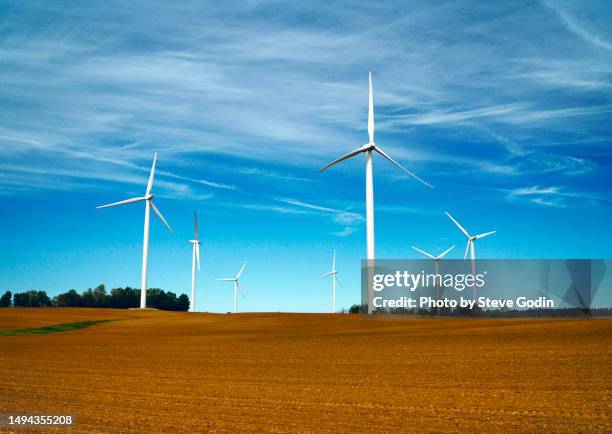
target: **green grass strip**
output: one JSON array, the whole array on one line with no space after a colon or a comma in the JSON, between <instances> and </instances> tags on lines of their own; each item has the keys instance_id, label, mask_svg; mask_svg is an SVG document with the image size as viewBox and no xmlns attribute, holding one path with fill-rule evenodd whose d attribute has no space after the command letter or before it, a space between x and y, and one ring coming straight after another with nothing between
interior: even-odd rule
<instances>
[{"instance_id":1,"label":"green grass strip","mask_svg":"<svg viewBox=\"0 0 612 434\"><path fill-rule=\"evenodd\" d=\"M49 334L53 333L66 332L89 327L96 324L115 320L96 320L94 321L89 321L69 323L58 324L34 328L24 328L5 331L0 331L0 336L11 336L34 335Z\"/></svg>"}]
</instances>

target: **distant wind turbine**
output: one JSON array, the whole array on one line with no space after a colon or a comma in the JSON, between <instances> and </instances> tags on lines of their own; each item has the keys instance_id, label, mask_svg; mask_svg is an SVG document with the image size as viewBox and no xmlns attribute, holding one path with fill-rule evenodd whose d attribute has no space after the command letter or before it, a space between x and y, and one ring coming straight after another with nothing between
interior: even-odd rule
<instances>
[{"instance_id":1,"label":"distant wind turbine","mask_svg":"<svg viewBox=\"0 0 612 434\"><path fill-rule=\"evenodd\" d=\"M336 268L336 253L334 248L333 254L332 269L330 272L326 273L319 277L319 280L332 275L332 302L333 308L332 313L336 313L336 282L343 288L342 284L337 276L338 272Z\"/></svg>"},{"instance_id":2,"label":"distant wind turbine","mask_svg":"<svg viewBox=\"0 0 612 434\"><path fill-rule=\"evenodd\" d=\"M414 246L412 246L413 249L430 258L434 260L434 268L435 266L434 272L436 276L439 275L439 261L456 246L454 245L449 248L437 256L434 256ZM440 289L437 276L435 280L436 284L436 299L440 299Z\"/></svg>"},{"instance_id":3,"label":"distant wind turbine","mask_svg":"<svg viewBox=\"0 0 612 434\"><path fill-rule=\"evenodd\" d=\"M369 142L362 146L324 166L320 171L321 172L338 163L364 152L366 156L366 215L367 237L367 259L371 260L375 258L374 213L374 201L373 182L372 159L372 152L375 151L407 173L429 187L433 188L433 186L409 171L393 159L379 147L374 143L374 115L373 100L371 71L369 74L369 99L368 126Z\"/></svg>"},{"instance_id":4,"label":"distant wind turbine","mask_svg":"<svg viewBox=\"0 0 612 434\"><path fill-rule=\"evenodd\" d=\"M192 275L191 298L191 302L190 311L195 313L195 299L196 277L196 260L197 262L197 268L200 272L200 252L199 245L202 243L199 241L198 230L197 212L194 210L195 234L195 238L189 241L192 245Z\"/></svg>"},{"instance_id":5,"label":"distant wind turbine","mask_svg":"<svg viewBox=\"0 0 612 434\"><path fill-rule=\"evenodd\" d=\"M234 313L237 313L237 291L239 290L244 299L245 298L246 298L244 293L241 288L239 284L239 279L245 268L247 264L246 262L245 262L238 273L234 278L218 278L214 280L221 281L230 281L234 283Z\"/></svg>"},{"instance_id":6,"label":"distant wind turbine","mask_svg":"<svg viewBox=\"0 0 612 434\"><path fill-rule=\"evenodd\" d=\"M468 239L464 256L464 265L468 255L468 251L470 251L471 262L472 266L472 273L474 276L476 271L475 266L475 251L474 244L476 240L486 237L493 234L498 231L492 231L473 236L468 233L465 228L463 228L447 211L446 214ZM473 284L473 298L476 299L476 288Z\"/></svg>"},{"instance_id":7,"label":"distant wind turbine","mask_svg":"<svg viewBox=\"0 0 612 434\"><path fill-rule=\"evenodd\" d=\"M150 209L152 208L154 212L168 229L172 233L174 232L153 202L154 195L151 193L153 184L157 154L155 153L145 195L142 197L137 197L97 207L98 209L122 205L138 202L145 201L144 235L143 246L142 272L141 277L141 287L140 308L146 308L146 303L147 280L148 266L148 255L149 233Z\"/></svg>"},{"instance_id":8,"label":"distant wind turbine","mask_svg":"<svg viewBox=\"0 0 612 434\"><path fill-rule=\"evenodd\" d=\"M486 237L493 234L498 231L492 231L473 236L471 236L447 211L446 214L468 239L464 256L464 263L467 258L468 254L468 250L470 251L471 261L476 260L475 256L474 241Z\"/></svg>"}]
</instances>

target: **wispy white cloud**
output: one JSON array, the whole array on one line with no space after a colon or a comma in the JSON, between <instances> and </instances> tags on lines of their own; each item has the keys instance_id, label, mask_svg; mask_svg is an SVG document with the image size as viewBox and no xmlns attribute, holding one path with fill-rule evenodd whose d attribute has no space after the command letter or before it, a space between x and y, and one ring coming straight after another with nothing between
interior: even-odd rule
<instances>
[{"instance_id":1,"label":"wispy white cloud","mask_svg":"<svg viewBox=\"0 0 612 434\"><path fill-rule=\"evenodd\" d=\"M402 123L408 125L423 125L446 124L455 124L470 120L485 118L499 118L512 113L521 112L527 108L530 104L522 103L515 103L511 104L454 111L450 110L442 111L435 111L413 115L399 116L393 121L396 123Z\"/></svg>"},{"instance_id":2,"label":"wispy white cloud","mask_svg":"<svg viewBox=\"0 0 612 434\"><path fill-rule=\"evenodd\" d=\"M331 215L334 221L343 225L360 223L360 222L364 221L363 215L349 211L313 204L290 198L280 197L275 200L297 207Z\"/></svg>"},{"instance_id":3,"label":"wispy white cloud","mask_svg":"<svg viewBox=\"0 0 612 434\"><path fill-rule=\"evenodd\" d=\"M547 0L542 0L543 4L557 13L559 17L568 30L580 37L591 44L600 48L607 50L612 51L612 44L604 39L600 36L587 29L582 25L581 25L568 13L559 7L557 3Z\"/></svg>"},{"instance_id":4,"label":"wispy white cloud","mask_svg":"<svg viewBox=\"0 0 612 434\"><path fill-rule=\"evenodd\" d=\"M533 123L550 120L558 121L560 119L582 116L588 116L606 114L612 112L612 105L600 105L602 106L584 107L569 107L557 109L524 111L522 112L509 114L503 118L504 121L513 124Z\"/></svg>"},{"instance_id":5,"label":"wispy white cloud","mask_svg":"<svg viewBox=\"0 0 612 434\"><path fill-rule=\"evenodd\" d=\"M345 210L314 204L291 198L281 197L277 197L277 201L294 207L299 210L306 210L307 212L325 215L330 217L332 221L342 226L343 226L342 230L333 232L333 235L344 237L351 234L357 230L357 226L364 221L364 217L360 214Z\"/></svg>"},{"instance_id":6,"label":"wispy white cloud","mask_svg":"<svg viewBox=\"0 0 612 434\"><path fill-rule=\"evenodd\" d=\"M340 237L346 237L354 233L357 229L353 227L345 227L341 230L336 232L331 233L334 235Z\"/></svg>"},{"instance_id":7,"label":"wispy white cloud","mask_svg":"<svg viewBox=\"0 0 612 434\"><path fill-rule=\"evenodd\" d=\"M533 203L540 205L565 208L569 206L571 200L575 203L583 203L587 202L590 204L594 203L611 202L609 198L586 193L573 192L559 186L555 186L543 187L536 185L535 186L523 187L513 189L507 191L507 199L514 200L518 198L523 198Z\"/></svg>"},{"instance_id":8,"label":"wispy white cloud","mask_svg":"<svg viewBox=\"0 0 612 434\"><path fill-rule=\"evenodd\" d=\"M215 193L221 196L248 193L250 181L231 176L235 173L257 176L288 194L295 184L281 185L277 180L307 182L303 169L309 170L366 140L367 70L373 69L378 138L400 158L404 155L426 173L443 166L441 173L486 174L499 178L513 178L566 165L573 175L593 173L586 150L576 156L563 149L540 151L541 142L567 139L569 132L591 131L595 139L610 134L605 122L610 110L612 60L600 53L572 49L577 35L607 52L610 43L584 18L578 19L555 4L551 5L570 32L559 32L559 20L551 18L550 5L498 3L494 7L472 3L467 14L461 4L416 1L408 7L368 3L355 7L339 2L291 3L280 14L273 2L255 2L238 5L183 3L179 6L153 1L143 8L110 2L87 8L61 3L47 4L13 3L11 17L0 25L3 66L0 72L0 156L4 161L36 169L41 159L50 167L87 166L93 173L110 172L105 179L137 176L148 170L148 156L158 150L161 156L160 181L172 182L194 197ZM55 18L47 23L33 21L41 10ZM13 172L13 186L19 189L18 176L28 180L27 172ZM211 159L217 163L215 172L206 170ZM107 188L90 177L92 188Z\"/></svg>"},{"instance_id":9,"label":"wispy white cloud","mask_svg":"<svg viewBox=\"0 0 612 434\"><path fill-rule=\"evenodd\" d=\"M87 168L41 167L37 167L13 164L0 164L0 170L3 174L3 183L5 190L9 191L13 188L17 188L22 192L27 186L27 191L32 192L48 190L66 190L72 186L74 191L81 192L87 189L91 190L98 186L92 181L109 181L115 183L127 184L131 186L128 192L143 193L146 186L147 178L143 176L104 170L94 170ZM205 197L195 193L187 184L157 179L155 183L156 189L168 197L190 198L195 199ZM91 182L85 183L81 180L88 180Z\"/></svg>"},{"instance_id":10,"label":"wispy white cloud","mask_svg":"<svg viewBox=\"0 0 612 434\"><path fill-rule=\"evenodd\" d=\"M191 183L201 184L210 187L218 189L233 190L235 191L239 189L235 185L219 183L206 180L179 175L166 171L157 171L156 173L159 175L171 178L190 182Z\"/></svg>"},{"instance_id":11,"label":"wispy white cloud","mask_svg":"<svg viewBox=\"0 0 612 434\"><path fill-rule=\"evenodd\" d=\"M308 178L300 177L284 173L279 172L274 170L265 169L254 167L242 167L234 170L238 173L249 175L260 176L280 179L284 180L306 182L312 182L315 180L312 178Z\"/></svg>"},{"instance_id":12,"label":"wispy white cloud","mask_svg":"<svg viewBox=\"0 0 612 434\"><path fill-rule=\"evenodd\" d=\"M609 90L612 86L610 79L612 72L612 64L605 59L553 59L528 58L516 60L516 69L514 77L518 79L527 79L547 88L562 89L576 89L580 91L592 92L605 91Z\"/></svg>"},{"instance_id":13,"label":"wispy white cloud","mask_svg":"<svg viewBox=\"0 0 612 434\"><path fill-rule=\"evenodd\" d=\"M301 210L293 208L279 206L277 205L253 204L248 203L241 206L247 209L249 209L272 212L276 213L297 215L304 214L309 214L308 211Z\"/></svg>"},{"instance_id":14,"label":"wispy white cloud","mask_svg":"<svg viewBox=\"0 0 612 434\"><path fill-rule=\"evenodd\" d=\"M511 200L518 198L525 198L532 203L545 206L558 207L562 208L566 207L566 202L562 196L560 187L545 187L534 186L530 187L522 187L509 191L507 197Z\"/></svg>"}]
</instances>

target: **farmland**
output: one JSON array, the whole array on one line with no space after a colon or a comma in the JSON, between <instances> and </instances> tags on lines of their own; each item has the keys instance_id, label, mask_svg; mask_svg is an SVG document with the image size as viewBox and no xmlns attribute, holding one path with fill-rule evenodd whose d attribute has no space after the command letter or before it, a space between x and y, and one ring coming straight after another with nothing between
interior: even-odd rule
<instances>
[{"instance_id":1,"label":"farmland","mask_svg":"<svg viewBox=\"0 0 612 434\"><path fill-rule=\"evenodd\" d=\"M75 322L113 320L70 331L40 335L0 336L0 361L4 377L0 385L0 413L75 414L75 431L141 432L222 430L311 431L447 431L451 430L542 431L600 431L611 430L612 319L484 319L381 317L315 314L254 314L220 315L196 313L100 309L13 309L0 310L0 331Z\"/></svg>"}]
</instances>

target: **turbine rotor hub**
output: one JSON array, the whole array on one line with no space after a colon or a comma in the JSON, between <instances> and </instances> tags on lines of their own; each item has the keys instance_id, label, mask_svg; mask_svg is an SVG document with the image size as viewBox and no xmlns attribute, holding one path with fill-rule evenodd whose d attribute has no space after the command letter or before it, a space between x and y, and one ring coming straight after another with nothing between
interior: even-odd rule
<instances>
[{"instance_id":1,"label":"turbine rotor hub","mask_svg":"<svg viewBox=\"0 0 612 434\"><path fill-rule=\"evenodd\" d=\"M370 151L375 149L376 147L375 143L373 142L366 144L363 146L363 150L366 151Z\"/></svg>"}]
</instances>

